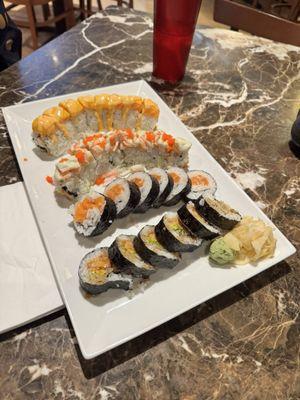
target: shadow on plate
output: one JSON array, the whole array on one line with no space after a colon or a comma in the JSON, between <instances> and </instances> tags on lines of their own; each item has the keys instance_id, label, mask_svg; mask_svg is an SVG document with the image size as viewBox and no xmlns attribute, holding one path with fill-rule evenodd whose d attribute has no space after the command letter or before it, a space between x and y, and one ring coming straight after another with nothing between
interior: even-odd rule
<instances>
[{"instance_id":1,"label":"shadow on plate","mask_svg":"<svg viewBox=\"0 0 300 400\"><path fill-rule=\"evenodd\" d=\"M232 288L206 302L151 330L142 335L111 350L91 360L85 360L80 351L78 344L74 345L84 374L87 379L91 379L133 358L175 335L183 331L218 312L230 306L273 282L281 278L291 272L291 268L287 262L283 261L279 264ZM67 317L67 322L69 326L72 336L75 336L69 317ZM183 262L178 268L184 268ZM179 271L175 270L170 273L175 273Z\"/></svg>"},{"instance_id":2,"label":"shadow on plate","mask_svg":"<svg viewBox=\"0 0 300 400\"><path fill-rule=\"evenodd\" d=\"M179 264L175 267L171 269L167 268L158 268L156 272L146 279L133 278L135 283L136 283L133 289L129 291L125 291L120 289L113 289L95 296L87 294L83 289L79 288L82 295L85 299L94 305L100 307L106 304L116 300L120 298L124 298L126 302L127 302L139 295L143 294L143 292L153 285L157 283L170 278L174 275L178 274L179 271L184 270L196 259L199 259L207 254L207 246L209 242L204 242L199 248L192 253L183 253L182 258Z\"/></svg>"},{"instance_id":3,"label":"shadow on plate","mask_svg":"<svg viewBox=\"0 0 300 400\"><path fill-rule=\"evenodd\" d=\"M59 158L59 157L52 156L47 153L46 151L41 149L42 148L34 147L33 150L34 153L40 160L45 161L53 161Z\"/></svg>"}]
</instances>

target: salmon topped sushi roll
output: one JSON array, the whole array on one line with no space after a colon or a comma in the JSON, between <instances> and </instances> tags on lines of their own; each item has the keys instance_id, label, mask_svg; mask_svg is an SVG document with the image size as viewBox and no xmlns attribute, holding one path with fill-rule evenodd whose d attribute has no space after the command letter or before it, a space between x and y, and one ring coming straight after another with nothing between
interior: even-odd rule
<instances>
[{"instance_id":1,"label":"salmon topped sushi roll","mask_svg":"<svg viewBox=\"0 0 300 400\"><path fill-rule=\"evenodd\" d=\"M117 217L122 218L126 216L136 208L139 203L140 199L140 192L137 186L133 182L129 182L123 178L117 178L107 185L104 192L104 195L111 199L115 203L116 207Z\"/></svg>"},{"instance_id":2,"label":"salmon topped sushi roll","mask_svg":"<svg viewBox=\"0 0 300 400\"><path fill-rule=\"evenodd\" d=\"M156 200L153 203L153 207L157 208L161 206L171 192L174 184L172 176L165 171L164 169L160 168L152 168L152 169L148 171L151 176L156 179L159 185L159 193Z\"/></svg>"},{"instance_id":3,"label":"salmon topped sushi roll","mask_svg":"<svg viewBox=\"0 0 300 400\"><path fill-rule=\"evenodd\" d=\"M96 193L88 195L76 202L72 210L74 227L78 233L87 236L93 236L98 235L102 233L111 225L114 220L116 216L116 208L115 204L112 200L108 198L103 195Z\"/></svg>"},{"instance_id":4,"label":"salmon topped sushi roll","mask_svg":"<svg viewBox=\"0 0 300 400\"><path fill-rule=\"evenodd\" d=\"M159 193L159 185L156 179L149 174L145 172L135 172L128 177L128 181L135 184L138 188L140 192L140 200L138 204L134 210L134 212L139 213L143 213L147 211L153 204L157 197Z\"/></svg>"},{"instance_id":5,"label":"salmon topped sushi roll","mask_svg":"<svg viewBox=\"0 0 300 400\"><path fill-rule=\"evenodd\" d=\"M169 206L175 205L176 204L183 198L185 194L189 192L190 188L190 180L186 172L181 168L176 167L172 167L168 169L167 168L167 172L173 180L173 185L172 189L169 194L166 198L164 202L164 205Z\"/></svg>"},{"instance_id":6,"label":"salmon topped sushi roll","mask_svg":"<svg viewBox=\"0 0 300 400\"><path fill-rule=\"evenodd\" d=\"M204 193L210 194L214 194L216 192L217 186L215 179L208 173L204 171L198 170L193 170L188 172L188 176L190 180L191 186L189 192L185 194L185 200L188 201L190 200L195 201L199 199Z\"/></svg>"}]
</instances>

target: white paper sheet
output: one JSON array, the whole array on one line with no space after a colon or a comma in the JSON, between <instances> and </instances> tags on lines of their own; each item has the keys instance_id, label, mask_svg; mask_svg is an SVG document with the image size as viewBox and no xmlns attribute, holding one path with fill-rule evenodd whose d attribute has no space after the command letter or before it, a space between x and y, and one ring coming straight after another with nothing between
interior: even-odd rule
<instances>
[{"instance_id":1,"label":"white paper sheet","mask_svg":"<svg viewBox=\"0 0 300 400\"><path fill-rule=\"evenodd\" d=\"M49 261L36 224L23 183L17 183L11 185L0 187L0 333L4 332L48 314L62 307L63 303L59 294Z\"/></svg>"}]
</instances>

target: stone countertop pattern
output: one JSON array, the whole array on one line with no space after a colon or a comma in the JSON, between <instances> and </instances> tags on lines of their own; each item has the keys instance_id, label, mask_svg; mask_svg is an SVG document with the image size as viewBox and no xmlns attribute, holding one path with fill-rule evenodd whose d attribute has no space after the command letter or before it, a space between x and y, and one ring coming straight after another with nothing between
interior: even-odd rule
<instances>
[{"instance_id":1,"label":"stone countertop pattern","mask_svg":"<svg viewBox=\"0 0 300 400\"><path fill-rule=\"evenodd\" d=\"M0 400L52 399L93 400L142 400L159 399L168 400L241 399L245 400L284 399L295 400L300 398L299 351L299 332L300 264L296 255L284 262L153 330L91 361L84 360L80 353L72 327L65 310L2 336L0 342ZM300 239L299 213L300 175L300 163L289 147L290 128L300 102L300 49L227 30L201 28L196 34L186 77L177 87L169 87L158 81L150 83L200 141L298 248ZM104 13L92 17L4 72L0 76L0 106L7 106L16 103L143 78L150 81L152 65L152 20L147 14L110 9ZM2 116L0 114L0 184L5 185L21 179Z\"/></svg>"}]
</instances>

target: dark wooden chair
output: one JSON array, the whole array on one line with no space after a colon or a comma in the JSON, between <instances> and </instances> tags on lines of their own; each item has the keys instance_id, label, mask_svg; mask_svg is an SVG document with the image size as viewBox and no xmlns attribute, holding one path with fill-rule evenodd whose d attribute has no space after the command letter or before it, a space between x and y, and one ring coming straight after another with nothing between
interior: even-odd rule
<instances>
[{"instance_id":1,"label":"dark wooden chair","mask_svg":"<svg viewBox=\"0 0 300 400\"><path fill-rule=\"evenodd\" d=\"M94 13L92 9L92 0L79 0L79 8L76 9L79 10L80 14L80 19L82 20L88 17ZM119 7L123 7L123 5L130 8L133 8L134 6L133 0L123 1L125 0L115 0L117 4ZM102 11L103 10L103 6L102 5L101 0L97 0L98 11Z\"/></svg>"},{"instance_id":2,"label":"dark wooden chair","mask_svg":"<svg viewBox=\"0 0 300 400\"><path fill-rule=\"evenodd\" d=\"M76 24L72 0L63 0L63 10L59 13L55 13L51 17L50 12L49 4L52 0L5 0L10 3L12 4L6 8L10 9L15 6L20 5L25 6L27 16L27 20L18 20L14 19L15 24L20 27L24 27L30 29L32 41L32 45L33 49L38 49L38 28L53 27L53 24L56 24L65 19L66 28L69 29ZM44 19L43 21L37 21L34 9L35 6L42 6ZM53 1L53 8L55 5Z\"/></svg>"},{"instance_id":3,"label":"dark wooden chair","mask_svg":"<svg viewBox=\"0 0 300 400\"><path fill-rule=\"evenodd\" d=\"M130 8L134 8L134 5L133 0L123 1L125 0L115 0L117 1L117 5L120 7L122 7L124 5Z\"/></svg>"},{"instance_id":4,"label":"dark wooden chair","mask_svg":"<svg viewBox=\"0 0 300 400\"><path fill-rule=\"evenodd\" d=\"M281 7L290 7L287 14L288 20L277 15L276 11L275 2L270 2L270 10L272 14L262 11L257 7L260 0L252 2L251 6L230 0L215 0L214 17L215 21L231 26L235 31L240 29L258 36L293 45L300 46L300 25L297 21L300 11L300 0L291 0L281 1Z\"/></svg>"}]
</instances>

